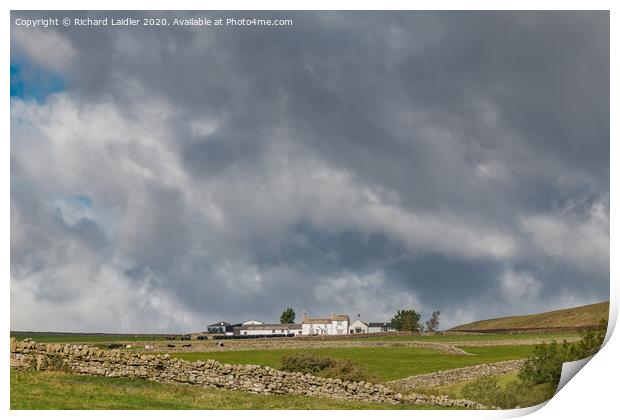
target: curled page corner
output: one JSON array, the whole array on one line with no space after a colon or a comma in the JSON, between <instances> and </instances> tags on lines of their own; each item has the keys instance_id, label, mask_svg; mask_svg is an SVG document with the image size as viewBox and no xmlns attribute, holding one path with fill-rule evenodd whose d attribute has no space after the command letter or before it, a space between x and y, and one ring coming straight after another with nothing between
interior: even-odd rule
<instances>
[{"instance_id":1,"label":"curled page corner","mask_svg":"<svg viewBox=\"0 0 620 420\"><path fill-rule=\"evenodd\" d=\"M580 360L563 363L561 377L553 397L583 368L595 355ZM534 406L523 408L507 410L508 417L519 417L531 414L537 411L546 405L551 400L548 400L540 404Z\"/></svg>"},{"instance_id":2,"label":"curled page corner","mask_svg":"<svg viewBox=\"0 0 620 420\"><path fill-rule=\"evenodd\" d=\"M589 357L589 358L563 363L561 377L555 392L554 396L590 361L594 356ZM520 417L528 415L537 411L546 405L551 400L548 400L540 404L534 406L522 408L504 410L504 415L501 417L508 418Z\"/></svg>"},{"instance_id":3,"label":"curled page corner","mask_svg":"<svg viewBox=\"0 0 620 420\"><path fill-rule=\"evenodd\" d=\"M500 418L513 418L522 417L533 413L537 411L546 405L548 401L546 401L540 404L528 407L521 408L507 409L501 411Z\"/></svg>"},{"instance_id":4,"label":"curled page corner","mask_svg":"<svg viewBox=\"0 0 620 420\"><path fill-rule=\"evenodd\" d=\"M561 377L557 388L554 394L555 395L597 354L584 359L563 363ZM613 312L610 308L610 314L607 329L604 340L599 351L607 344L615 328L617 310Z\"/></svg>"},{"instance_id":5,"label":"curled page corner","mask_svg":"<svg viewBox=\"0 0 620 420\"><path fill-rule=\"evenodd\" d=\"M596 354L584 359L563 363L560 380L556 389L554 396L587 364ZM503 418L510 418L526 416L537 411L546 405L550 400L549 400L537 405L529 407L504 410ZM609 327L606 336L605 343L607 342L611 334L612 329Z\"/></svg>"},{"instance_id":6,"label":"curled page corner","mask_svg":"<svg viewBox=\"0 0 620 420\"><path fill-rule=\"evenodd\" d=\"M563 363L561 377L557 388L554 395L556 395L576 374L595 356L591 356L584 359L568 362Z\"/></svg>"},{"instance_id":7,"label":"curled page corner","mask_svg":"<svg viewBox=\"0 0 620 420\"><path fill-rule=\"evenodd\" d=\"M608 318L608 322L606 334L601 348L605 346L609 340L615 329L616 323L618 316L618 305L611 303Z\"/></svg>"}]
</instances>

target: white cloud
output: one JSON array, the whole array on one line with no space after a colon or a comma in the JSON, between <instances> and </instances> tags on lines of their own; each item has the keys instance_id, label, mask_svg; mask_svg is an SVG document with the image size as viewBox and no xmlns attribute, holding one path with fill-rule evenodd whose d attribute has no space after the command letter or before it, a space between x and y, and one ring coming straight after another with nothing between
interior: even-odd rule
<instances>
[{"instance_id":1,"label":"white cloud","mask_svg":"<svg viewBox=\"0 0 620 420\"><path fill-rule=\"evenodd\" d=\"M347 313L354 319L359 313L362 320L375 322L388 321L392 318L397 309L412 308L419 312L424 310L414 291L410 290L404 291L397 291L388 285L382 272L377 271L366 274L343 273L341 276L324 278L314 288L315 297L321 302L324 308L333 308L333 311Z\"/></svg>"},{"instance_id":2,"label":"white cloud","mask_svg":"<svg viewBox=\"0 0 620 420\"><path fill-rule=\"evenodd\" d=\"M481 220L472 220L446 212L431 214L405 209L398 205L393 192L380 190L356 182L351 174L346 171L330 167L307 156L301 159L296 156L305 156L301 150L282 157L276 149L271 156L271 168L260 168L258 176L249 177L245 174L226 174L225 182L218 180L197 187L202 193L194 196L204 197L203 207L215 204L220 210L220 224L231 230L242 230L241 236L269 232L281 232L291 225L305 220L334 232L354 229L368 234L381 233L404 244L414 253L434 253L468 259L502 259L514 257L518 252L516 240L508 232L485 226Z\"/></svg>"},{"instance_id":3,"label":"white cloud","mask_svg":"<svg viewBox=\"0 0 620 420\"><path fill-rule=\"evenodd\" d=\"M436 254L455 259L507 263L528 256L529 241L548 256L587 267L602 264L609 259L609 209L597 202L581 216L572 211L522 217L520 227L527 235L525 242L518 229L496 225L474 215L449 209L430 212L403 206L397 192L361 182L353 172L330 164L288 139L277 139L266 153L269 159L248 166L236 165L214 176L198 176L185 167L172 117L178 117L169 103L149 97L141 90L144 100L123 111L111 101L84 103L65 93L51 95L44 104L12 100L12 159L21 183L39 188L36 198L51 207L59 203L69 223L85 216L95 220L110 242L107 256L87 249L73 259L60 258L85 245L76 242L48 249L36 247L46 226L38 225L35 218L17 213L12 218L12 248L17 256L40 253L49 266L39 273L14 263L12 269L12 328L23 328L94 328L163 330L188 325L201 325L211 308L201 308L199 313L183 306L182 296L211 286L248 298L274 285L270 274L305 281L311 274L301 275L298 267L281 276L260 267L254 259L256 249L275 251L291 242L290 227L306 222L332 233L355 231L367 235L378 233L403 244L411 254ZM411 288L396 291L381 270L369 274L349 273L319 277L312 298L322 303L320 307L388 320L398 307L412 307L430 313ZM146 283L137 282L123 273L123 265L176 264L187 268L187 279L195 278L189 259L205 260L210 265L203 284L170 284L165 274L153 272ZM497 310L520 309L510 303L525 297L539 303L542 281L531 274L507 270L497 281L504 299ZM491 310L441 307L446 325ZM215 121L195 119L188 129L195 135L209 135L217 126ZM74 194L86 194L93 200L93 209L75 209L63 199ZM97 294L107 294L96 313L91 313ZM45 317L59 307L55 325ZM124 324L124 313L142 321ZM101 321L103 311L120 319ZM51 232L45 243L62 242ZM36 291L47 282L45 289L54 294L46 295ZM299 286L290 286L287 293L294 296ZM45 156L45 164L31 157Z\"/></svg>"},{"instance_id":4,"label":"white cloud","mask_svg":"<svg viewBox=\"0 0 620 420\"><path fill-rule=\"evenodd\" d=\"M198 137L206 137L210 135L216 131L220 127L221 123L216 119L206 118L195 120L190 123L190 127L193 134Z\"/></svg>"},{"instance_id":5,"label":"white cloud","mask_svg":"<svg viewBox=\"0 0 620 420\"><path fill-rule=\"evenodd\" d=\"M609 205L601 199L584 208L574 206L570 203L553 214L540 214L521 218L522 229L529 235L533 244L538 250L555 259L582 269L592 269L599 272L609 270L610 245L609 238Z\"/></svg>"},{"instance_id":6,"label":"white cloud","mask_svg":"<svg viewBox=\"0 0 620 420\"><path fill-rule=\"evenodd\" d=\"M69 39L52 30L42 29L19 29L12 32L12 40L27 54L29 58L46 68L56 71L62 71L70 67L76 54L74 49Z\"/></svg>"},{"instance_id":7,"label":"white cloud","mask_svg":"<svg viewBox=\"0 0 620 420\"><path fill-rule=\"evenodd\" d=\"M263 278L257 266L238 261L223 260L218 266L216 270L217 283L223 288L235 290L238 294L246 295L260 292L263 286Z\"/></svg>"},{"instance_id":8,"label":"white cloud","mask_svg":"<svg viewBox=\"0 0 620 420\"><path fill-rule=\"evenodd\" d=\"M542 288L542 284L533 277L531 273L525 272L517 272L511 269L507 269L502 275L501 280L501 285L502 291L506 300L510 301L526 299L537 299Z\"/></svg>"},{"instance_id":9,"label":"white cloud","mask_svg":"<svg viewBox=\"0 0 620 420\"><path fill-rule=\"evenodd\" d=\"M11 277L11 328L15 330L113 332L176 332L201 327L200 318L165 290L157 288L152 278L134 279L124 274L124 264L116 258L102 263L92 256L90 250L70 236L55 235L54 246L44 262L45 270L13 270Z\"/></svg>"}]
</instances>

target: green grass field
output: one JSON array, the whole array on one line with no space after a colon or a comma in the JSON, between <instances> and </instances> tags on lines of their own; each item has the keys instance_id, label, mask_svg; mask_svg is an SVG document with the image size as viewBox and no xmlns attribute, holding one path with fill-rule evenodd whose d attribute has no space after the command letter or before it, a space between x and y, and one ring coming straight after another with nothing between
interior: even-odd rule
<instances>
[{"instance_id":1,"label":"green grass field","mask_svg":"<svg viewBox=\"0 0 620 420\"><path fill-rule=\"evenodd\" d=\"M18 372L11 369L10 409L397 409L438 408L405 405L391 406L283 395L261 395L244 392L164 384L137 379L82 376L57 372ZM283 349L176 353L172 356L191 361L212 359L231 364L257 364L280 368L282 356L300 352L330 356L337 359L350 360L363 367L368 373L368 379L374 382L389 381L415 375L462 367L528 357L535 345L508 345L474 346L475 342L484 341L543 339L559 341L579 337L579 333L489 333L485 334L455 334L406 336L350 337L351 340L372 341L392 341L391 346L371 347L342 347L307 349ZM601 318L607 318L609 303L605 303L541 314L482 321L465 325L457 328L482 330L557 327L593 325ZM109 343L164 340L163 335L105 334L83 334L11 332L11 336L20 340L28 337L40 343L84 343L103 347ZM436 350L398 345L397 341L471 342L471 346L458 346L472 355L445 354ZM525 394L518 404L529 404L549 397L554 392L550 384L544 384L531 391L521 387L519 392ZM428 391L461 398L464 384L460 383ZM516 374L500 377L500 386L505 387L516 383ZM467 391L479 385L473 383Z\"/></svg>"},{"instance_id":2,"label":"green grass field","mask_svg":"<svg viewBox=\"0 0 620 420\"><path fill-rule=\"evenodd\" d=\"M302 353L309 353L327 355L335 358L351 360L366 368L371 375L381 381L386 381L403 378L408 376L498 361L518 359L527 357L535 346L490 346L488 347L468 347L462 348L473 355L458 355L441 353L435 350L411 347L343 348L305 349ZM224 363L237 364L259 364L279 368L281 359L285 355L297 353L301 350L283 349L281 350L257 350L214 352L176 353L171 356L191 361L213 359Z\"/></svg>"},{"instance_id":3,"label":"green grass field","mask_svg":"<svg viewBox=\"0 0 620 420\"><path fill-rule=\"evenodd\" d=\"M579 334L574 332L568 332L566 333L526 333L504 334L456 334L434 335L388 336L364 337L359 337L351 336L350 339L354 341L410 341L443 342L486 341L495 341L515 339L536 339L540 338L561 340L567 338L579 337ZM11 332L10 336L20 340L26 338L30 338L39 343L51 343L100 344L118 342L123 342L160 341L165 339L163 335L101 334L63 334Z\"/></svg>"},{"instance_id":4,"label":"green grass field","mask_svg":"<svg viewBox=\"0 0 620 420\"><path fill-rule=\"evenodd\" d=\"M237 391L209 389L178 385L161 384L139 379L111 378L44 372L23 373L11 370L10 405L12 410L27 409L134 409L138 410L155 409L379 409L436 409L441 407L429 407L409 405L383 405L284 395L260 395Z\"/></svg>"},{"instance_id":5,"label":"green grass field","mask_svg":"<svg viewBox=\"0 0 620 420\"><path fill-rule=\"evenodd\" d=\"M452 329L455 331L474 331L497 330L546 328L577 328L597 325L601 319L608 319L609 313L609 301L589 305L536 314L507 317L478 321L458 326Z\"/></svg>"},{"instance_id":6,"label":"green grass field","mask_svg":"<svg viewBox=\"0 0 620 420\"><path fill-rule=\"evenodd\" d=\"M412 341L435 342L455 342L478 341L496 341L516 339L553 339L560 340L579 337L579 334L575 332L567 332L565 333L526 333L504 334L453 334L439 335L383 336L349 337L353 341ZM109 335L87 334L56 334L11 332L10 336L20 340L26 338L30 338L39 343L48 343L103 344L119 342L138 342L161 341L165 339L163 336L155 335L131 335L127 334Z\"/></svg>"},{"instance_id":7,"label":"green grass field","mask_svg":"<svg viewBox=\"0 0 620 420\"><path fill-rule=\"evenodd\" d=\"M139 379L113 378L82 376L56 372L38 372L27 373L11 371L11 409L397 409L420 409L437 407L403 406L387 406L294 396L260 395L237 391L207 389L178 385L160 384ZM395 345L386 347L291 349L174 353L173 356L187 360L200 360L213 359L232 364L259 364L279 368L283 356L299 352L327 355L335 358L352 360L366 369L372 382L388 381L414 375L484 363L523 358L530 354L534 346L515 345L511 346L461 347L473 355L458 355L442 353L436 350ZM83 335L74 341L94 344L116 341L136 341L134 336L115 336ZM68 341L65 336L31 337L40 342L59 342ZM464 341L476 341L477 335L464 335L459 337ZM460 395L457 388L445 392L455 396ZM545 338L560 338L569 336L554 334ZM492 335L497 340L507 338L507 335ZM518 334L521 339L530 336ZM437 336L432 338L446 338L449 336Z\"/></svg>"},{"instance_id":8,"label":"green grass field","mask_svg":"<svg viewBox=\"0 0 620 420\"><path fill-rule=\"evenodd\" d=\"M567 332L565 333L518 333L492 334L488 333L476 334L456 334L434 335L422 335L398 336L394 335L380 336L350 337L354 341L412 341L435 342L456 342L479 341L491 341L514 340L537 339L561 340L581 337L577 332Z\"/></svg>"},{"instance_id":9,"label":"green grass field","mask_svg":"<svg viewBox=\"0 0 620 420\"><path fill-rule=\"evenodd\" d=\"M18 340L22 340L25 338L30 338L39 343L74 343L78 344L89 343L103 343L124 342L153 341L164 340L164 337L160 335L154 335L110 334L60 334L38 333L11 332L9 336L14 337Z\"/></svg>"}]
</instances>

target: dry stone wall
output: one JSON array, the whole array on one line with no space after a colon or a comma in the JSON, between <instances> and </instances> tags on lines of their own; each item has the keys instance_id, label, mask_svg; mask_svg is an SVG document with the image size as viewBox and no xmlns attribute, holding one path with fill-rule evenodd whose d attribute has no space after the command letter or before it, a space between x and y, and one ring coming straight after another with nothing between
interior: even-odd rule
<instances>
[{"instance_id":1,"label":"dry stone wall","mask_svg":"<svg viewBox=\"0 0 620 420\"><path fill-rule=\"evenodd\" d=\"M526 359L515 360L484 364L420 375L413 376L395 381L391 381L389 384L399 385L399 387L418 389L431 388L446 385L453 383L472 380L487 376L492 376L505 374L514 372L522 368Z\"/></svg>"},{"instance_id":2,"label":"dry stone wall","mask_svg":"<svg viewBox=\"0 0 620 420\"><path fill-rule=\"evenodd\" d=\"M76 374L96 375L111 377L136 377L163 383L182 384L211 388L220 388L268 394L284 394L388 404L398 404L403 403L485 409L483 405L467 400L458 400L443 396L397 393L385 385L318 377L308 374L281 371L268 367L256 365L231 365L212 360L192 362L171 358L168 354L158 355L143 355L116 350L109 351L83 345L39 344L29 340L18 341L11 337L11 366L18 369L31 368L42 370L58 366L59 359Z\"/></svg>"},{"instance_id":3,"label":"dry stone wall","mask_svg":"<svg viewBox=\"0 0 620 420\"><path fill-rule=\"evenodd\" d=\"M395 342L397 341L367 341L337 340L333 341L323 340L303 340L296 337L285 339L268 339L264 338L258 339L230 340L211 340L190 342L153 342L156 351L179 352L228 351L242 350L275 349L289 349L340 348L395 347L412 347L429 349L438 351L443 353L465 355L470 354L452 344L432 342L412 341Z\"/></svg>"}]
</instances>

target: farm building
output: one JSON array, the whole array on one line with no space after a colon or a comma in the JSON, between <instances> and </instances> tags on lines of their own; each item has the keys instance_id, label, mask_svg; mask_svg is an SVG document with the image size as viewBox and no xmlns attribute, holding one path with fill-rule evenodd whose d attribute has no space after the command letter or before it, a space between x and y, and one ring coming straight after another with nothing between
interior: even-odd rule
<instances>
[{"instance_id":1,"label":"farm building","mask_svg":"<svg viewBox=\"0 0 620 420\"><path fill-rule=\"evenodd\" d=\"M305 312L304 312L302 324L302 335L345 335L348 333L349 323L349 319L348 315L338 315L332 313L331 317L319 318L311 318L306 316Z\"/></svg>"},{"instance_id":2,"label":"farm building","mask_svg":"<svg viewBox=\"0 0 620 420\"><path fill-rule=\"evenodd\" d=\"M242 335L261 335L284 334L289 334L300 335L302 332L302 324L245 324L236 329L235 330L235 334Z\"/></svg>"},{"instance_id":3,"label":"farm building","mask_svg":"<svg viewBox=\"0 0 620 420\"><path fill-rule=\"evenodd\" d=\"M232 325L228 322L224 321L221 321L216 323L208 325L207 328L207 333L222 334L226 333L226 328L231 326Z\"/></svg>"},{"instance_id":4,"label":"farm building","mask_svg":"<svg viewBox=\"0 0 620 420\"><path fill-rule=\"evenodd\" d=\"M358 319L350 325L349 330L349 334L359 334L376 333L395 332L396 330L390 323L384 322L365 322Z\"/></svg>"},{"instance_id":5,"label":"farm building","mask_svg":"<svg viewBox=\"0 0 620 420\"><path fill-rule=\"evenodd\" d=\"M234 328L238 327L242 324L231 324L225 321L221 321L207 326L207 333L212 334L218 334L233 335Z\"/></svg>"},{"instance_id":6,"label":"farm building","mask_svg":"<svg viewBox=\"0 0 620 420\"><path fill-rule=\"evenodd\" d=\"M350 325L349 329L349 333L352 334L364 334L368 333L368 323L362 321L358 319Z\"/></svg>"},{"instance_id":7,"label":"farm building","mask_svg":"<svg viewBox=\"0 0 620 420\"><path fill-rule=\"evenodd\" d=\"M207 326L207 334L214 334L232 336L250 336L259 335L266 336L274 334L315 335L338 335L357 334L380 333L396 331L389 322L366 322L358 319L351 323L348 315L338 315L333 313L328 317L318 317L316 318L308 317L304 311L302 324L267 324L253 318L242 323L232 324L226 321L221 321Z\"/></svg>"},{"instance_id":8,"label":"farm building","mask_svg":"<svg viewBox=\"0 0 620 420\"><path fill-rule=\"evenodd\" d=\"M396 332L397 330L388 322L369 322L368 325L368 333L373 333L392 332Z\"/></svg>"}]
</instances>

